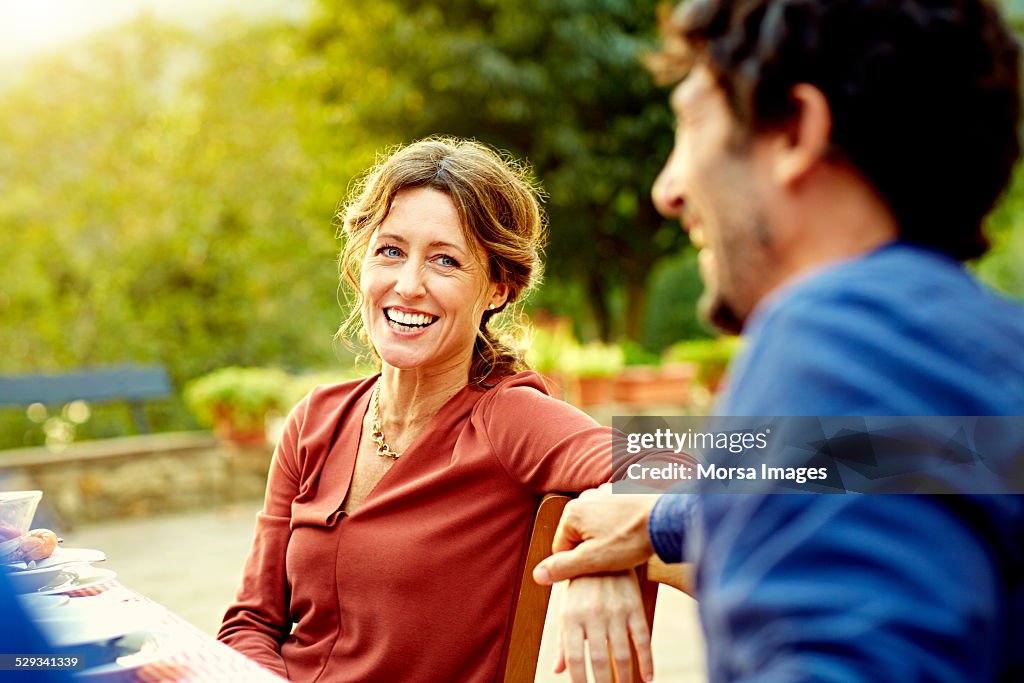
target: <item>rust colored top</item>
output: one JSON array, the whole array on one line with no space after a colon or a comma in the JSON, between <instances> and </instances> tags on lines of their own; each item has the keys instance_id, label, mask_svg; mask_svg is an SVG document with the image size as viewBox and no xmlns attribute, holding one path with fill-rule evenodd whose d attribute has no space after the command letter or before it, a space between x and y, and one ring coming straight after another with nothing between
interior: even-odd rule
<instances>
[{"instance_id":1,"label":"rust colored top","mask_svg":"<svg viewBox=\"0 0 1024 683\"><path fill-rule=\"evenodd\" d=\"M437 683L496 680L505 638L510 628L517 569L526 550L534 509L544 492L585 490L608 480L611 474L611 432L574 407L547 395L539 375L528 371L506 379L486 392L466 386L445 404L351 516L340 510L351 480L363 420L376 377L316 389L291 412L271 466L264 509L258 516L255 537L236 600L227 612L217 638L271 670L296 681Z\"/></svg>"}]
</instances>

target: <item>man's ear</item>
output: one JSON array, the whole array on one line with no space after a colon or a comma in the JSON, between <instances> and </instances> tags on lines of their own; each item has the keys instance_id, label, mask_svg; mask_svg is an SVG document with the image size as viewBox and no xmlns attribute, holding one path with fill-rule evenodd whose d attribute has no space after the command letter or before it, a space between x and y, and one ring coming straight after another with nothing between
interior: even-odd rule
<instances>
[{"instance_id":1,"label":"man's ear","mask_svg":"<svg viewBox=\"0 0 1024 683\"><path fill-rule=\"evenodd\" d=\"M827 98L817 87L807 84L798 84L791 90L791 97L794 103L795 113L792 119L780 133L776 141L775 158L773 169L774 178L780 185L791 186L804 178L825 156L830 144L832 121L831 111Z\"/></svg>"}]
</instances>

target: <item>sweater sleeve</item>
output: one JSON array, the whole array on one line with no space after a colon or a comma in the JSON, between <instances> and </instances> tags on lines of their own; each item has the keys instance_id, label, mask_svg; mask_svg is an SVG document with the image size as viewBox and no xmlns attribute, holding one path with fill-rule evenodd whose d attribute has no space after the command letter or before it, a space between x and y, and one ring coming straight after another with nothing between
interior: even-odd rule
<instances>
[{"instance_id":1,"label":"sweater sleeve","mask_svg":"<svg viewBox=\"0 0 1024 683\"><path fill-rule=\"evenodd\" d=\"M217 638L279 676L287 677L286 667L280 653L280 646L290 632L292 624L288 611L289 591L286 574L286 553L290 536L291 504L299 489L298 443L308 403L308 397L295 407L288 417L284 433L275 451L269 472L264 508L257 516L255 535L235 601L227 610Z\"/></svg>"},{"instance_id":2,"label":"sweater sleeve","mask_svg":"<svg viewBox=\"0 0 1024 683\"><path fill-rule=\"evenodd\" d=\"M482 403L478 418L496 457L511 478L535 495L550 492L573 492L595 487L610 480L612 471L612 429L601 426L589 416L572 406L546 394L541 379L534 373L524 373L503 382L493 389Z\"/></svg>"},{"instance_id":3,"label":"sweater sleeve","mask_svg":"<svg viewBox=\"0 0 1024 683\"><path fill-rule=\"evenodd\" d=\"M648 532L655 551L662 560L668 563L680 562L684 560L687 529L692 524L693 508L696 502L696 494L682 493L678 494L668 493L660 497L651 512L648 524Z\"/></svg>"}]
</instances>

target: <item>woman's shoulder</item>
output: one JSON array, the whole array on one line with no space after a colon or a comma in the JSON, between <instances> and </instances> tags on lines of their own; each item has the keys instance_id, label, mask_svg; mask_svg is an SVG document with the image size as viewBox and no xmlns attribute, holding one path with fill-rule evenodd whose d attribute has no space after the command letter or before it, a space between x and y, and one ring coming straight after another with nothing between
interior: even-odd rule
<instances>
[{"instance_id":1,"label":"woman's shoulder","mask_svg":"<svg viewBox=\"0 0 1024 683\"><path fill-rule=\"evenodd\" d=\"M543 379L540 374L532 370L527 370L503 378L490 388L485 390L480 403L499 401L518 398L523 399L534 399L538 397L543 397L553 400Z\"/></svg>"},{"instance_id":2,"label":"woman's shoulder","mask_svg":"<svg viewBox=\"0 0 1024 683\"><path fill-rule=\"evenodd\" d=\"M491 388L485 391L475 407L475 412L484 412L491 415L496 415L509 419L527 419L532 416L554 417L563 413L570 413L574 415L584 415L580 410L562 400L551 396L542 376L535 371L528 370L504 378Z\"/></svg>"}]
</instances>

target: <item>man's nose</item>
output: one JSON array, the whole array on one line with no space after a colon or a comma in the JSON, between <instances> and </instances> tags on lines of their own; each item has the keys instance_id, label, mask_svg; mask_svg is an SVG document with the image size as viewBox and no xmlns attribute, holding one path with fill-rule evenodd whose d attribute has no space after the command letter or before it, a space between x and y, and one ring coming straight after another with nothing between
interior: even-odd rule
<instances>
[{"instance_id":1,"label":"man's nose","mask_svg":"<svg viewBox=\"0 0 1024 683\"><path fill-rule=\"evenodd\" d=\"M415 263L411 260L407 260L400 268L395 286L395 292L405 299L414 299L422 296L425 292L422 265Z\"/></svg>"},{"instance_id":2,"label":"man's nose","mask_svg":"<svg viewBox=\"0 0 1024 683\"><path fill-rule=\"evenodd\" d=\"M678 219L681 215L685 203L679 177L674 163L676 152L672 152L656 179L652 188L652 200L655 207L662 216L673 219Z\"/></svg>"}]
</instances>

